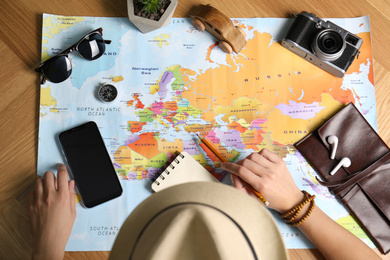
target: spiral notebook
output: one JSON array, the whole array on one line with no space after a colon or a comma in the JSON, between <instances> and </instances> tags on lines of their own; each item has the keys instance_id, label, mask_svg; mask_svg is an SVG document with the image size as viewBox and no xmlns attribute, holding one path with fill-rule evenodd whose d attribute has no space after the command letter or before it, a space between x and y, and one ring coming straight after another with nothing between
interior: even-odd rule
<instances>
[{"instance_id":1,"label":"spiral notebook","mask_svg":"<svg viewBox=\"0 0 390 260\"><path fill-rule=\"evenodd\" d=\"M219 182L215 177L186 152L181 152L167 168L163 172L152 184L151 187L155 192L165 189L172 186L184 183L191 182Z\"/></svg>"}]
</instances>

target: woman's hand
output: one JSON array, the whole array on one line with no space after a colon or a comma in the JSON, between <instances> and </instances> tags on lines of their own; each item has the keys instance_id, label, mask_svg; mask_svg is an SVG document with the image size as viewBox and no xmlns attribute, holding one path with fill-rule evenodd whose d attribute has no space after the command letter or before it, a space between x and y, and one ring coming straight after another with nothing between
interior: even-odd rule
<instances>
[{"instance_id":1,"label":"woman's hand","mask_svg":"<svg viewBox=\"0 0 390 260\"><path fill-rule=\"evenodd\" d=\"M254 193L245 187L245 182L252 186L257 191L270 203L268 207L276 210L282 214L301 202L304 196L295 183L283 160L272 152L266 149L262 149L259 153L253 153L246 158L236 163L222 163L221 167L225 170L231 172L231 176L234 187L247 192L249 195L257 197Z\"/></svg>"},{"instance_id":2,"label":"woman's hand","mask_svg":"<svg viewBox=\"0 0 390 260\"><path fill-rule=\"evenodd\" d=\"M30 196L30 204L29 209L33 242L33 259L63 259L66 244L70 236L76 215L75 204L74 181L68 181L68 174L65 165L59 164L57 170L57 179L51 171L45 172L44 179L38 178L35 184L35 188Z\"/></svg>"}]
</instances>

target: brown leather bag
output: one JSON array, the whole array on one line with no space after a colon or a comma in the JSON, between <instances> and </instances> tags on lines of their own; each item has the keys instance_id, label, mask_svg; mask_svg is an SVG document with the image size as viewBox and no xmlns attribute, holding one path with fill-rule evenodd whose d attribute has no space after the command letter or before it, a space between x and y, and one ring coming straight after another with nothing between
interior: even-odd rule
<instances>
[{"instance_id":1,"label":"brown leather bag","mask_svg":"<svg viewBox=\"0 0 390 260\"><path fill-rule=\"evenodd\" d=\"M390 150L384 142L356 108L354 104L350 103L315 131L307 136L294 145L320 176L322 180L318 180L320 184L329 187L330 191L345 205L351 214L370 237L382 253L386 255L390 250ZM326 139L331 135L338 136L338 145L335 160L330 159L331 147ZM348 168L342 167L333 175L329 175L343 157L347 157L351 160L351 164Z\"/></svg>"}]
</instances>

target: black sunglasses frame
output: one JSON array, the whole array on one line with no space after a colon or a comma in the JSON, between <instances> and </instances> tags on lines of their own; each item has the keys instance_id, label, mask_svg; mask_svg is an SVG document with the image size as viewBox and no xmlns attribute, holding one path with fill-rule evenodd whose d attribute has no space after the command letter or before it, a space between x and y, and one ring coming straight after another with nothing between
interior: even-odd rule
<instances>
[{"instance_id":1,"label":"black sunglasses frame","mask_svg":"<svg viewBox=\"0 0 390 260\"><path fill-rule=\"evenodd\" d=\"M103 37L103 30L101 27L87 34L83 37L75 44L66 49L60 53L56 55L41 63L35 70L37 72L41 73L42 77L41 82L42 85L46 82L47 78L42 70L43 65L46 63L50 62L56 58L60 56L64 56L68 58L68 54L78 50L79 44L88 37L93 34L98 34ZM105 40L102 38L104 43L106 44L110 44L112 40ZM88 59L84 57L80 54L80 56L87 60L91 61L95 59ZM97 59L101 57L99 55L99 57Z\"/></svg>"}]
</instances>

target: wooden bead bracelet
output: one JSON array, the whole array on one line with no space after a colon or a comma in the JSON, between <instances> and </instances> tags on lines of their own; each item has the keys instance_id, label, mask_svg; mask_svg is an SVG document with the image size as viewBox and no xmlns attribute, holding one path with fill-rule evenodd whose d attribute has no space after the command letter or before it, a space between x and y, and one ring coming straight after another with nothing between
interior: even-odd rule
<instances>
[{"instance_id":1,"label":"wooden bead bracelet","mask_svg":"<svg viewBox=\"0 0 390 260\"><path fill-rule=\"evenodd\" d=\"M291 222L287 223L288 225L293 227L296 226L300 225L301 224L309 217L313 210L315 206L314 198L311 203L311 205L309 209L305 215L298 221L294 222Z\"/></svg>"},{"instance_id":2,"label":"wooden bead bracelet","mask_svg":"<svg viewBox=\"0 0 390 260\"><path fill-rule=\"evenodd\" d=\"M285 213L283 214L279 214L280 217L283 218L284 222L290 226L296 226L301 224L309 217L313 210L315 206L315 201L314 203L315 195L311 195L307 192L303 190L301 191L304 195L303 201ZM298 216L302 209L305 204L309 203L311 201L311 205L309 209L303 217L298 221L293 222L297 216Z\"/></svg>"}]
</instances>

